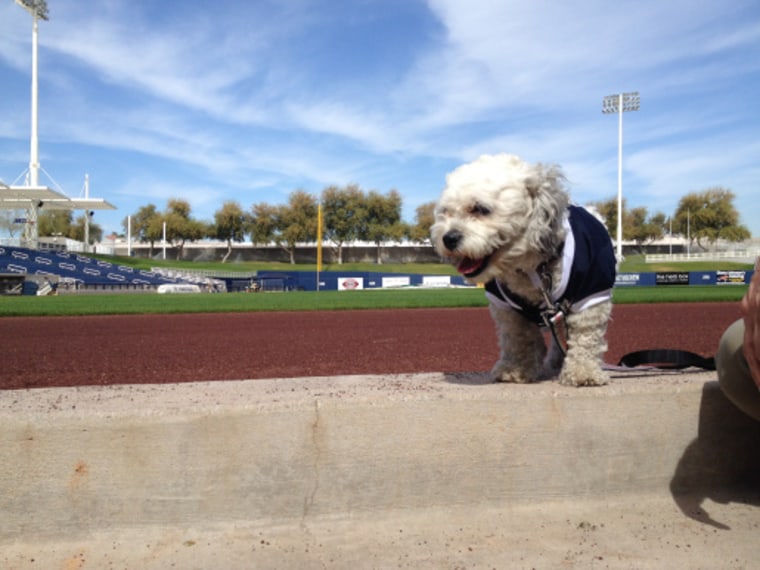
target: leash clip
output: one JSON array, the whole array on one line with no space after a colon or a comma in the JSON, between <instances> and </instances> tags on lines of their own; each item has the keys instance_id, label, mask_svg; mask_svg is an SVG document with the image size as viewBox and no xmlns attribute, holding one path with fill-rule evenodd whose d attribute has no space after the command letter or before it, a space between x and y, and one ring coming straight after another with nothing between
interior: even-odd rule
<instances>
[{"instance_id":1,"label":"leash clip","mask_svg":"<svg viewBox=\"0 0 760 570\"><path fill-rule=\"evenodd\" d=\"M568 339L567 329L564 330L564 340L560 334L560 329L567 315L567 307L559 303L555 305L548 305L547 309L541 312L542 319L545 325L550 331L557 345L565 356L567 353L566 343Z\"/></svg>"}]
</instances>

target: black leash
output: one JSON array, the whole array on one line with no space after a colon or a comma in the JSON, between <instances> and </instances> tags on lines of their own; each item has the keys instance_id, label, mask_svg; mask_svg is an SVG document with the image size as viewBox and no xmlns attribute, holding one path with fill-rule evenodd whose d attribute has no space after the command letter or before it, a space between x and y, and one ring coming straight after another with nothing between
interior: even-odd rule
<instances>
[{"instance_id":1,"label":"black leash","mask_svg":"<svg viewBox=\"0 0 760 570\"><path fill-rule=\"evenodd\" d=\"M628 368L633 368L641 366L663 369L680 370L691 367L700 368L709 371L714 371L716 368L714 357L704 357L695 353L687 351L675 349L648 349L629 353L620 358L618 365Z\"/></svg>"},{"instance_id":2,"label":"black leash","mask_svg":"<svg viewBox=\"0 0 760 570\"><path fill-rule=\"evenodd\" d=\"M551 293L553 286L553 282L551 273L548 267L550 260L541 264L537 270L537 273L541 282L540 290L544 299L545 309L540 311L540 316L544 324L550 331L556 344L561 350L563 355L567 355L567 341L569 341L568 327L564 326L564 343L560 336L559 327L565 323L565 318L569 312L569 302L553 302L551 298Z\"/></svg>"}]
</instances>

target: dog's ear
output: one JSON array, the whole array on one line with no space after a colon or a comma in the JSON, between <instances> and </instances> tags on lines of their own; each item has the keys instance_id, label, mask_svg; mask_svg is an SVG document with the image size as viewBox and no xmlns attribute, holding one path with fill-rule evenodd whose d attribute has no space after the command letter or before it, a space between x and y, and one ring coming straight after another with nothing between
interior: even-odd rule
<instances>
[{"instance_id":1,"label":"dog's ear","mask_svg":"<svg viewBox=\"0 0 760 570\"><path fill-rule=\"evenodd\" d=\"M542 179L538 176L530 176L526 178L524 183L527 190L531 197L535 198L535 197L539 192L543 183Z\"/></svg>"},{"instance_id":2,"label":"dog's ear","mask_svg":"<svg viewBox=\"0 0 760 570\"><path fill-rule=\"evenodd\" d=\"M528 238L532 243L534 250L549 254L553 254L564 240L563 219L569 203L569 197L564 187L565 178L560 168L556 166L544 166L539 164L536 168L537 174L526 180L525 184L533 200L533 209L529 226Z\"/></svg>"},{"instance_id":3,"label":"dog's ear","mask_svg":"<svg viewBox=\"0 0 760 570\"><path fill-rule=\"evenodd\" d=\"M559 166L555 165L544 165L540 163L535 165L534 172L526 178L524 183L527 190L531 196L535 198L538 194L544 191L551 192L563 189L565 178Z\"/></svg>"}]
</instances>

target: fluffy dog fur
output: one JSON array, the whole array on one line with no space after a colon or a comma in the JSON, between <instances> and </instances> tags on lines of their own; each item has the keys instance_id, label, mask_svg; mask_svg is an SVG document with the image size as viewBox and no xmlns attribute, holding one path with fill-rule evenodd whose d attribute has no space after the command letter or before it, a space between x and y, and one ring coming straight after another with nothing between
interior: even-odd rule
<instances>
[{"instance_id":1,"label":"fluffy dog fur","mask_svg":"<svg viewBox=\"0 0 760 570\"><path fill-rule=\"evenodd\" d=\"M531 278L542 264L547 264L555 284L562 275L562 248L565 241L569 201L562 173L559 167L525 163L516 156L501 154L482 157L455 170L447 176L447 183L435 211L435 222L431 229L433 243L439 254L453 263L470 282L487 283L493 279L532 304L540 305L544 297ZM576 386L603 385L608 380L601 366L603 355L607 348L605 334L611 311L611 302L606 300L578 312L571 312L566 318L568 345L566 357L552 338L548 352L543 330L517 311L490 303L490 310L498 330L501 355L491 373L497 381L524 383L559 376L560 384Z\"/></svg>"}]
</instances>

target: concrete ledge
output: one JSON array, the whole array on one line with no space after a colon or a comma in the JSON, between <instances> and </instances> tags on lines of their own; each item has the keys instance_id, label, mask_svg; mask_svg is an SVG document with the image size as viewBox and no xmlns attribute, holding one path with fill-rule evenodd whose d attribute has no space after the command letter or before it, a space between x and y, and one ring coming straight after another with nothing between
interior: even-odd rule
<instances>
[{"instance_id":1,"label":"concrete ledge","mask_svg":"<svg viewBox=\"0 0 760 570\"><path fill-rule=\"evenodd\" d=\"M512 511L536 525L552 504L587 513L617 505L655 505L671 519L711 529L743 528L756 538L734 549L738 557L760 555L755 533L760 529L760 424L742 416L724 399L710 374L686 374L663 377L617 378L604 388L572 389L549 382L523 386L490 384L483 375L430 374L409 376L340 377L0 392L0 547L7 567L31 558L56 560L53 552L70 554L72 544L115 546L118 537L147 537L154 546L170 536L198 545L204 537L226 537L237 527L246 538L242 568L257 560L250 548L264 529L298 551L322 532L338 546L331 532L347 532L360 554L363 544L378 543L377 552L400 539L380 530L427 520L440 530L452 520L428 518L454 512L464 520L501 521ZM728 520L721 520L704 504L736 505L734 509L718 509ZM515 561L493 551L504 543L492 543L490 560ZM205 548L218 564L226 558L209 545ZM128 548L117 562L137 563ZM353 554L345 559L334 553L334 561L357 562ZM516 525L512 532L540 534ZM475 544L484 533L474 533L470 541ZM239 555L229 543L223 552ZM310 560L306 552L292 562ZM361 521L364 535L353 525ZM613 525L610 511L603 516Z\"/></svg>"}]
</instances>

